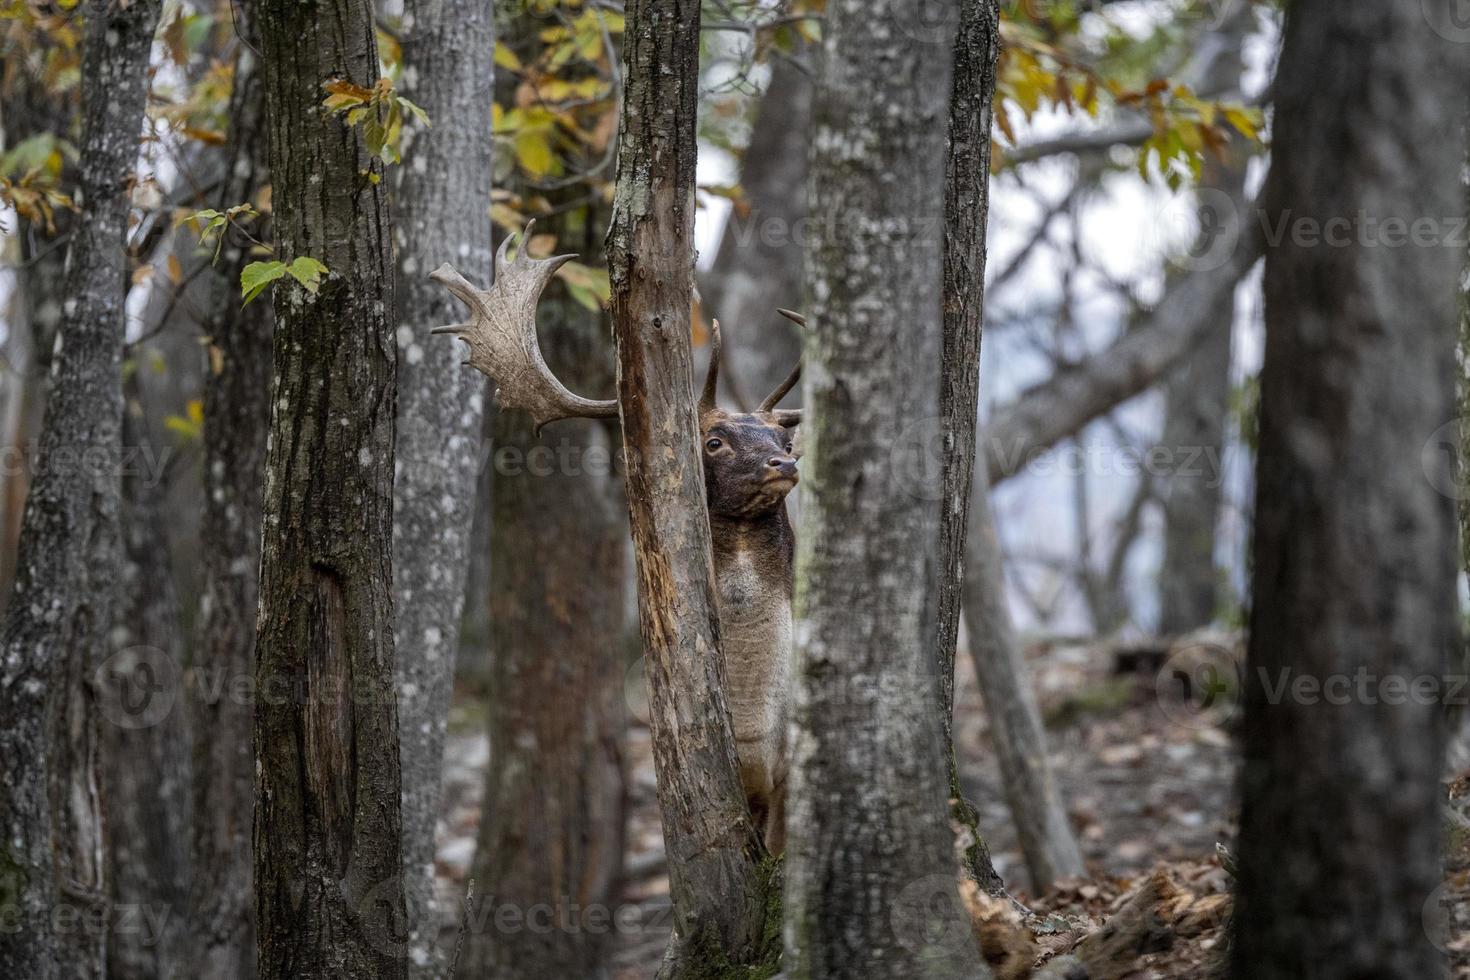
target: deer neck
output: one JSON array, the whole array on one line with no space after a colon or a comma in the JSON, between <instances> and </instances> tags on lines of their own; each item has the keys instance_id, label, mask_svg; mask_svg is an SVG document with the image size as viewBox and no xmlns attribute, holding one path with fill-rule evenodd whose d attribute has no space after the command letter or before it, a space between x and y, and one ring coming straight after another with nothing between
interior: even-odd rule
<instances>
[{"instance_id":1,"label":"deer neck","mask_svg":"<svg viewBox=\"0 0 1470 980\"><path fill-rule=\"evenodd\" d=\"M748 520L712 517L711 524L728 695L737 745L748 793L756 791L760 785L778 782L791 675L794 536L784 504L770 515Z\"/></svg>"},{"instance_id":2,"label":"deer neck","mask_svg":"<svg viewBox=\"0 0 1470 980\"><path fill-rule=\"evenodd\" d=\"M737 571L752 591L780 598L789 607L793 593L794 535L784 502L769 514L754 518L732 518L712 514L710 518L714 558L718 578ZM722 582L720 592L726 591Z\"/></svg>"}]
</instances>

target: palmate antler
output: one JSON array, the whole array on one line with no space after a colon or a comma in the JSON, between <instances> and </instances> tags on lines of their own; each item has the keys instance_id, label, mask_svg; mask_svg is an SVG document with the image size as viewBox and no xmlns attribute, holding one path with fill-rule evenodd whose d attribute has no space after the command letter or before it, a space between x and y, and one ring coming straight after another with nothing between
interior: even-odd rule
<instances>
[{"instance_id":1,"label":"palmate antler","mask_svg":"<svg viewBox=\"0 0 1470 980\"><path fill-rule=\"evenodd\" d=\"M497 403L504 408L523 408L532 418L536 432L549 422L567 418L611 418L619 416L617 400L591 400L570 392L552 373L542 357L536 332L535 315L537 300L559 267L576 256L568 254L542 259L530 258L526 246L535 223L531 220L520 237L521 245L513 262L505 258L515 236L507 235L496 254L495 281L489 290L478 289L446 262L429 276L447 288L470 308L469 322L434 328L432 333L449 333L465 341L469 349L468 364L497 382Z\"/></svg>"},{"instance_id":2,"label":"palmate antler","mask_svg":"<svg viewBox=\"0 0 1470 980\"><path fill-rule=\"evenodd\" d=\"M488 291L477 288L446 262L429 276L447 288L470 308L469 322L433 328L432 334L451 334L466 342L470 351L466 364L497 381L497 403L503 408L521 408L531 416L537 434L546 423L568 418L611 418L619 416L617 400L590 400L568 390L548 368L540 351L535 322L536 302L558 268L576 256L563 255L542 259L530 258L526 245L535 223L533 219L519 237L521 245L514 260L505 258L515 236L508 234L496 254L494 284ZM761 403L760 411L772 413L782 425L791 426L800 422L801 410L777 410L773 408L801 378L800 362L788 378ZM718 321L714 322L709 370L699 408L701 414L713 407L720 363L720 337ZM788 310L778 311L802 326L806 319Z\"/></svg>"}]
</instances>

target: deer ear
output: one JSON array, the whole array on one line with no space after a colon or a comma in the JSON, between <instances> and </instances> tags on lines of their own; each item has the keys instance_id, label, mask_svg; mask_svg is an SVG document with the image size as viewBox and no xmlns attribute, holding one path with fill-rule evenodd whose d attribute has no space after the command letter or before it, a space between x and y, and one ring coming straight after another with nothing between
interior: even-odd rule
<instances>
[{"instance_id":1,"label":"deer ear","mask_svg":"<svg viewBox=\"0 0 1470 980\"><path fill-rule=\"evenodd\" d=\"M772 419L777 425L788 429L793 428L800 424L802 417L802 410L798 409L794 410L775 410L770 413Z\"/></svg>"}]
</instances>

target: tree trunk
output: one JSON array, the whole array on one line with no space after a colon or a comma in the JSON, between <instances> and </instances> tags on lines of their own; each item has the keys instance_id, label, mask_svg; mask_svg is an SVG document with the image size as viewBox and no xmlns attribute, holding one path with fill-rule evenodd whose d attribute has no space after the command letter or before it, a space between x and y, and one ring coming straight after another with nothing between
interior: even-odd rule
<instances>
[{"instance_id":1,"label":"tree trunk","mask_svg":"<svg viewBox=\"0 0 1470 980\"><path fill-rule=\"evenodd\" d=\"M966 575L963 589L970 650L984 702L1007 797L1034 894L1043 894L1056 879L1086 874L1083 859L1052 774L1040 712L1015 635L1007 603L1003 565L988 494L988 482L982 469L975 474L969 509Z\"/></svg>"},{"instance_id":2,"label":"tree trunk","mask_svg":"<svg viewBox=\"0 0 1470 980\"><path fill-rule=\"evenodd\" d=\"M134 465L123 469L122 519L123 562L117 584L119 605L111 640L118 650L108 671L98 675L98 684L115 689L122 703L144 703L156 695L155 684L167 683L173 704L161 718L108 718L100 734L110 898L117 913L108 938L108 976L121 980L171 977L183 971L186 928L180 913L189 906L189 851L179 843L189 839L190 769L185 705L178 703L183 655L178 598L174 588L157 475ZM128 452L148 447L147 426L134 377L121 429Z\"/></svg>"},{"instance_id":3,"label":"tree trunk","mask_svg":"<svg viewBox=\"0 0 1470 980\"><path fill-rule=\"evenodd\" d=\"M428 341L428 329L455 321L459 314L453 296L427 279L428 271L451 259L486 281L490 270L491 108L493 93L494 16L490 5L474 0L412 0L404 6L413 28L403 39L404 77L415 82L405 93L428 113L433 127L414 131L404 153L407 168L399 185L399 288L398 343L400 348L398 469L395 484L394 553L397 668L403 779L404 879L410 917L410 974L426 978L438 972L434 878L435 826L439 807L443 751L463 602L478 471L484 378L462 367L460 345Z\"/></svg>"},{"instance_id":4,"label":"tree trunk","mask_svg":"<svg viewBox=\"0 0 1470 980\"><path fill-rule=\"evenodd\" d=\"M200 537L210 545L201 554L201 594L189 688L195 735L193 877L190 902L192 975L203 980L248 980L256 974L255 909L251 831L254 796L251 699L243 693L255 674L255 635L261 538L262 480L270 420L271 378L271 306L260 300L242 308L239 299L240 271L250 259L248 250L232 237L212 277L207 318L210 363L204 395L203 471L204 493ZM226 157L227 175L216 209L254 199L267 178L267 137L262 79L256 55L243 45L237 58L230 112L230 142ZM241 22L242 35L258 43L253 23Z\"/></svg>"},{"instance_id":5,"label":"tree trunk","mask_svg":"<svg viewBox=\"0 0 1470 980\"><path fill-rule=\"evenodd\" d=\"M1165 422L1160 443L1179 467L1165 475L1159 487L1164 503L1164 553L1159 578L1161 607L1159 630L1164 635L1180 635L1212 622L1218 610L1221 574L1215 563L1216 530L1223 498L1223 461L1230 413L1232 336L1236 309L1233 289L1220 297L1219 303L1202 312L1212 324L1165 387ZM1219 50L1202 74L1202 90L1220 92L1239 86L1243 69L1241 47L1254 26L1255 13L1243 4L1209 41ZM1201 184L1206 191L1223 193L1232 201L1243 200L1248 148L1242 139L1233 140L1224 162L1206 154ZM1218 227L1203 227L1196 254L1207 254Z\"/></svg>"},{"instance_id":6,"label":"tree trunk","mask_svg":"<svg viewBox=\"0 0 1470 980\"><path fill-rule=\"evenodd\" d=\"M806 494L797 573L798 664L786 864L786 969L793 978L987 976L958 896L954 841L948 818L942 693L937 664L940 502L936 481L918 482L938 414L945 334L941 304L946 97L950 87L954 23L926 24L920 0L835 0L826 7L823 59L815 101L811 191L814 213L841 218L815 222L808 255L812 329L807 346Z\"/></svg>"},{"instance_id":7,"label":"tree trunk","mask_svg":"<svg viewBox=\"0 0 1470 980\"><path fill-rule=\"evenodd\" d=\"M1455 298L1460 257L1455 247L1465 205L1458 185L1463 153L1452 139L1425 139L1423 134L1460 132L1467 49L1438 37L1418 7L1362 1L1300 0L1289 7L1275 95L1274 141L1262 226L1287 232L1267 254L1265 278L1266 343L1262 375L1253 593L1245 698L1242 802L1233 976L1250 979L1356 977L1415 979L1439 976L1444 964L1424 931L1423 910L1442 876L1439 778L1444 753L1442 687L1456 639L1454 515L1448 459L1420 459L1429 435L1454 418ZM1416 247L1396 247L1392 221L1415 229ZM1283 677L1323 685L1311 696L1301 685L1278 689ZM1444 238L1423 245L1424 222ZM1300 228L1322 228L1322 239L1303 238Z\"/></svg>"},{"instance_id":8,"label":"tree trunk","mask_svg":"<svg viewBox=\"0 0 1470 980\"><path fill-rule=\"evenodd\" d=\"M161 4L144 0L123 7L96 0L88 5L82 76L84 117L78 216L68 261L69 294L63 306L61 344L39 450L43 464L32 481L21 535L16 584L4 629L0 681L0 750L6 790L0 800L0 975L41 979L104 975L105 927L61 934L62 906L89 919L106 915L107 897L97 765L97 724L92 676L110 652L108 632L119 564L118 518L122 419L121 361L125 324L127 215L147 91L147 61Z\"/></svg>"},{"instance_id":9,"label":"tree trunk","mask_svg":"<svg viewBox=\"0 0 1470 980\"><path fill-rule=\"evenodd\" d=\"M790 323L776 313L777 307L799 307L803 280L803 240L800 223L806 215L807 158L813 84L808 74L788 57L771 57L769 82L763 95L741 163L740 180L745 208L738 206L727 220L703 296L705 310L733 328L724 332L723 366L727 385L746 402L774 390L800 356L801 339Z\"/></svg>"},{"instance_id":10,"label":"tree trunk","mask_svg":"<svg viewBox=\"0 0 1470 980\"><path fill-rule=\"evenodd\" d=\"M622 749L625 724L623 636L626 592L624 561L628 527L612 465L616 433L607 423L568 419L535 437L526 413L503 412L497 418L495 447L507 464L496 473L493 498L491 579L492 675L490 694L491 758L473 876L484 897L475 920L490 928L472 931L465 954L466 970L472 976L510 980L532 977L601 977L621 867L625 819ZM612 359L600 316L578 305L555 284L542 301L544 352L554 374L577 391L608 392L614 385ZM536 226L558 235L557 251L599 250L592 231L605 223L598 212L584 209ZM512 926L500 926L506 909L518 911Z\"/></svg>"},{"instance_id":11,"label":"tree trunk","mask_svg":"<svg viewBox=\"0 0 1470 980\"><path fill-rule=\"evenodd\" d=\"M711 544L689 352L700 11L698 0L632 0L628 4L622 69L625 83L613 220L607 239L630 522L637 568L640 619L649 689L653 746L675 918L675 937L659 974L667 980L775 958L768 926L771 885L765 849L747 807L738 774L719 639Z\"/></svg>"},{"instance_id":12,"label":"tree trunk","mask_svg":"<svg viewBox=\"0 0 1470 980\"><path fill-rule=\"evenodd\" d=\"M331 270L315 297L287 278L275 287L274 399L267 456L257 655L255 868L259 967L261 977L404 977L407 935L400 854L400 778L395 697L391 558L396 375L389 215L381 163L367 152L360 132L322 109L323 83L337 77L370 88L379 72L371 7L362 0L327 0L317 5L271 0L259 7L270 137L273 204L278 256L287 261L310 255Z\"/></svg>"},{"instance_id":13,"label":"tree trunk","mask_svg":"<svg viewBox=\"0 0 1470 980\"><path fill-rule=\"evenodd\" d=\"M990 159L991 105L995 90L995 69L999 48L998 5L991 0L965 0L959 6L959 30L955 38L953 77L947 127L943 277L943 333L938 428L927 447L939 451L937 497L941 502L938 635L937 658L942 703L941 714L952 817L961 829L965 871L990 894L1005 893L978 825L978 815L961 788L953 737L954 666L965 568L966 513L970 503L974 467L980 348L983 313ZM926 461L925 479L932 475Z\"/></svg>"}]
</instances>

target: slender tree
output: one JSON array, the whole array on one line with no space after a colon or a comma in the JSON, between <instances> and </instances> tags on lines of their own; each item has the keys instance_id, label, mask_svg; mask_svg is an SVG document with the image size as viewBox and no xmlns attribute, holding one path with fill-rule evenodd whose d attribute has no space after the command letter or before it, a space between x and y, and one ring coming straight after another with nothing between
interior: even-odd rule
<instances>
[{"instance_id":1,"label":"slender tree","mask_svg":"<svg viewBox=\"0 0 1470 980\"><path fill-rule=\"evenodd\" d=\"M160 719L144 713L135 725L126 713L105 719L101 728L106 852L111 900L115 907L138 911L115 918L108 942L108 976L124 980L172 976L184 968L185 923L178 911L188 907L189 850L178 845L189 838L190 790L187 715L177 695L183 657L179 601L170 564L160 473L136 464L124 467L121 511L122 563L116 585L118 606L111 638L118 651L113 668L97 678L100 685L113 688L104 697L121 696L125 703L140 704L157 694L151 689L160 682L175 686L174 703ZM134 374L123 386L127 400L122 431L127 451L150 450L144 406ZM138 451L134 459L158 458Z\"/></svg>"},{"instance_id":2,"label":"slender tree","mask_svg":"<svg viewBox=\"0 0 1470 980\"><path fill-rule=\"evenodd\" d=\"M1180 466L1162 481L1165 520L1163 559L1159 577L1161 633L1175 635L1209 624L1218 612L1221 574L1215 560L1216 533L1224 496L1221 467L1230 415L1232 340L1236 307L1232 290L1206 313L1214 322L1165 387L1165 421L1161 442ZM1227 92L1239 86L1243 72L1242 47L1256 20L1251 5L1239 5L1219 31L1211 35L1205 50L1215 52L1202 74L1202 89L1213 92ZM1208 154L1203 163L1201 186L1232 201L1243 200L1249 149L1242 140L1234 140L1222 159ZM1224 224L1203 225L1197 247L1205 258L1213 255Z\"/></svg>"},{"instance_id":3,"label":"slender tree","mask_svg":"<svg viewBox=\"0 0 1470 980\"><path fill-rule=\"evenodd\" d=\"M16 583L0 643L0 755L5 791L0 797L0 975L37 978L103 975L105 929L61 936L60 907L90 918L106 913L107 890L97 769L97 729L87 685L110 651L108 636L120 556L118 527L122 413L121 364L125 325L127 217L148 85L148 56L161 5L157 0L139 0L126 6L97 0L87 4L82 79L84 113L78 214L68 259L68 283L60 328L60 355L53 360L52 392L38 449L45 464L32 480L21 532Z\"/></svg>"},{"instance_id":4,"label":"slender tree","mask_svg":"<svg viewBox=\"0 0 1470 980\"><path fill-rule=\"evenodd\" d=\"M808 71L792 56L770 58L770 77L759 103L748 144L741 159L740 186L745 207L732 214L726 223L712 267L701 288L704 309L730 327L724 333L725 384L738 401L752 408L751 393L757 398L777 387L800 355L800 335L774 311L780 306L799 307L803 278L802 218L806 215L807 162L813 86Z\"/></svg>"},{"instance_id":5,"label":"slender tree","mask_svg":"<svg viewBox=\"0 0 1470 980\"><path fill-rule=\"evenodd\" d=\"M969 510L963 604L969 631L969 645L1011 814L1034 894L1043 894L1056 879L1086 874L1083 859L1050 767L1046 733L1015 634L1007 602L1004 572L988 491L988 482L982 466L974 475Z\"/></svg>"},{"instance_id":6,"label":"slender tree","mask_svg":"<svg viewBox=\"0 0 1470 980\"><path fill-rule=\"evenodd\" d=\"M381 159L367 150L361 130L323 108L324 84L336 80L371 88L379 75L372 9L364 0L326 0L318 5L272 0L259 6L277 250L283 262L313 257L329 270L315 295L288 279L276 288L272 419L266 467L257 649L255 869L260 977L403 977L407 936L402 885L399 749L395 700L391 555L396 376L390 223Z\"/></svg>"},{"instance_id":7,"label":"slender tree","mask_svg":"<svg viewBox=\"0 0 1470 980\"><path fill-rule=\"evenodd\" d=\"M430 115L431 127L411 130L396 198L398 247L399 440L394 513L395 637L403 778L404 878L410 918L410 973L428 977L441 967L434 954L438 920L434 908L434 850L446 723L463 605L477 473L484 379L460 367L457 345L427 342L427 330L453 321L455 300L427 279L427 272L448 259L470 266L477 278L488 275L490 264L491 107L493 94L494 13L491 5L475 0L408 0L402 44L406 94Z\"/></svg>"},{"instance_id":8,"label":"slender tree","mask_svg":"<svg viewBox=\"0 0 1470 980\"><path fill-rule=\"evenodd\" d=\"M943 271L943 340L937 439L927 447L940 451L937 493L942 504L939 525L940 560L937 659L942 700L941 715L952 814L965 836L965 870L993 895L1005 891L978 825L978 814L962 793L952 731L954 667L961 612L961 589L965 576L967 523L974 469L980 347L983 315L992 113L999 42L999 10L994 0L964 0L959 6L959 28L954 41L954 66L947 126Z\"/></svg>"},{"instance_id":9,"label":"slender tree","mask_svg":"<svg viewBox=\"0 0 1470 980\"><path fill-rule=\"evenodd\" d=\"M211 544L202 553L200 606L195 625L189 689L194 731L193 868L190 896L190 974L203 980L247 979L255 974L255 910L251 829L254 800L253 707L246 685L254 676L264 461L270 422L272 317L269 303L240 304L240 272L251 259L242 237L231 233L211 274L205 313L209 364L203 402L202 470L204 489L200 537ZM219 211L257 198L268 177L265 105L259 61L251 46L241 43L236 56L224 181L215 207ZM252 21L244 10L238 12L240 36L259 43Z\"/></svg>"},{"instance_id":10,"label":"slender tree","mask_svg":"<svg viewBox=\"0 0 1470 980\"><path fill-rule=\"evenodd\" d=\"M1289 6L1274 97L1273 148L1261 227L1285 232L1267 252L1264 284L1266 323L1255 517L1253 594L1243 728L1245 753L1232 971L1236 978L1368 977L1413 980L1439 975L1443 964L1424 929L1423 910L1441 878L1440 774L1444 753L1442 679L1457 641L1454 514L1449 470L1428 474L1420 452L1431 434L1453 419L1458 251L1444 230L1462 227L1461 146L1423 134L1460 131L1468 48L1439 36L1420 7L1360 1L1300 0ZM1305 679L1320 685L1320 697L1302 695Z\"/></svg>"},{"instance_id":11,"label":"slender tree","mask_svg":"<svg viewBox=\"0 0 1470 980\"><path fill-rule=\"evenodd\" d=\"M941 228L945 180L945 127L954 31L926 24L923 2L838 0L828 5L814 115L811 196L816 213L840 218L816 224L808 255L812 331L807 347L806 497L797 573L798 665L788 829L785 942L787 972L794 977L973 977L986 975L960 901L947 802L945 700L939 675L940 495L922 484L923 453L940 411L939 391L945 345ZM969 345L978 344L978 308L968 325ZM989 51L975 51L977 71L985 72Z\"/></svg>"},{"instance_id":12,"label":"slender tree","mask_svg":"<svg viewBox=\"0 0 1470 980\"><path fill-rule=\"evenodd\" d=\"M675 936L659 976L671 979L713 972L722 964L768 962L777 952L768 930L770 885L765 850L743 798L724 686L710 536L689 354L700 9L698 0L633 0L627 4L623 59L624 93L613 218L607 239L628 502L635 554L655 762L675 917Z\"/></svg>"}]
</instances>

